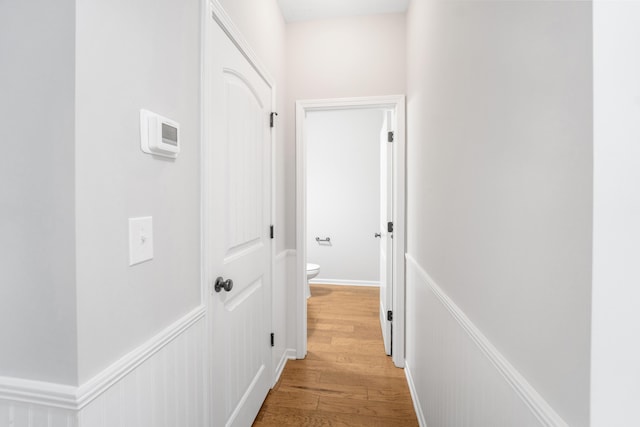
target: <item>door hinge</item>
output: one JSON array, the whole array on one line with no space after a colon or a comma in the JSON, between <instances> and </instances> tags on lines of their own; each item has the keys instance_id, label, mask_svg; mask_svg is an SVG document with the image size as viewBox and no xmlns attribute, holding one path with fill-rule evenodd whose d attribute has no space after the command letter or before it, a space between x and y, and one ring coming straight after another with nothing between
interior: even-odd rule
<instances>
[{"instance_id":1,"label":"door hinge","mask_svg":"<svg viewBox=\"0 0 640 427\"><path fill-rule=\"evenodd\" d=\"M271 225L270 228L270 238L273 239L274 239L274 225Z\"/></svg>"},{"instance_id":2,"label":"door hinge","mask_svg":"<svg viewBox=\"0 0 640 427\"><path fill-rule=\"evenodd\" d=\"M387 227L387 231L390 233L394 232L393 231L393 222L388 222Z\"/></svg>"},{"instance_id":3,"label":"door hinge","mask_svg":"<svg viewBox=\"0 0 640 427\"><path fill-rule=\"evenodd\" d=\"M390 309L388 312L387 310L387 319L388 321L392 321L393 319L393 313Z\"/></svg>"},{"instance_id":4,"label":"door hinge","mask_svg":"<svg viewBox=\"0 0 640 427\"><path fill-rule=\"evenodd\" d=\"M274 126L274 116L276 116L279 114L276 112L271 112L270 115L270 127L273 128Z\"/></svg>"},{"instance_id":5,"label":"door hinge","mask_svg":"<svg viewBox=\"0 0 640 427\"><path fill-rule=\"evenodd\" d=\"M274 347L275 343L275 337L274 333L271 333L270 335L270 339L271 347Z\"/></svg>"},{"instance_id":6,"label":"door hinge","mask_svg":"<svg viewBox=\"0 0 640 427\"><path fill-rule=\"evenodd\" d=\"M388 142L394 142L394 133L393 131L389 131L388 134Z\"/></svg>"}]
</instances>

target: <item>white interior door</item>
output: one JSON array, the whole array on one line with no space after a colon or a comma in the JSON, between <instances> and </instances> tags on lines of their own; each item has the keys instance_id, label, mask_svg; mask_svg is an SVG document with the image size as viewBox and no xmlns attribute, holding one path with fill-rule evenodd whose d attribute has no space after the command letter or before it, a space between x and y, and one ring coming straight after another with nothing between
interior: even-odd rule
<instances>
[{"instance_id":1,"label":"white interior door","mask_svg":"<svg viewBox=\"0 0 640 427\"><path fill-rule=\"evenodd\" d=\"M392 322L389 318L389 314L392 310L393 292L392 280L393 276L393 255L392 243L393 233L388 231L388 223L393 221L393 147L389 139L389 133L393 131L392 122L392 112L386 110L380 138L380 189L381 193L380 202L380 289L380 319L385 350L387 355L392 355Z\"/></svg>"},{"instance_id":2,"label":"white interior door","mask_svg":"<svg viewBox=\"0 0 640 427\"><path fill-rule=\"evenodd\" d=\"M271 385L271 354L270 335L271 313L271 245L269 231L271 215L271 133L269 123L271 100L271 89L216 23L212 21L208 23L207 63L206 124L205 149L205 237L205 277L211 287L208 298L211 380L211 426L250 426L258 412ZM233 281L233 287L213 287L217 277Z\"/></svg>"}]
</instances>

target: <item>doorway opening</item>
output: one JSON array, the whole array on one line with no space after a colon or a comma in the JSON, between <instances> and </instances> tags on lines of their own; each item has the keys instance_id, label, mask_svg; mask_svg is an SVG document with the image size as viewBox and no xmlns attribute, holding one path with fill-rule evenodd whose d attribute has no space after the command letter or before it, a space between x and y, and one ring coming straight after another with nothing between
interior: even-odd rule
<instances>
[{"instance_id":1,"label":"doorway opening","mask_svg":"<svg viewBox=\"0 0 640 427\"><path fill-rule=\"evenodd\" d=\"M379 132L378 156L374 156L380 169L376 183L370 183L379 193L377 224L369 224L371 239L379 238L379 280L364 280L362 284L380 283L380 319L387 354L392 354L394 366L404 367L404 265L405 243L405 96L385 96L381 97L351 98L301 101L296 102L296 135L297 167L296 177L297 211L296 316L296 356L300 359L305 357L307 352L307 264L309 239L316 239L319 245L331 245L331 235L308 236L308 191L309 173L310 131L316 126L317 113L348 112L354 119L366 117L366 110L379 115L382 126L378 125L376 132ZM330 270L329 275L343 274L339 281L348 284L358 284L347 277L351 272L344 270L337 274L335 268L327 265ZM327 174L332 172L331 159L325 159ZM311 168L312 173L318 174L317 168ZM337 163L344 159L334 158ZM314 228L311 232L318 233L318 229ZM345 177L331 177L339 180ZM320 253L314 252L314 256L318 257ZM358 111L364 114L351 114ZM339 228L346 228L344 223Z\"/></svg>"}]
</instances>

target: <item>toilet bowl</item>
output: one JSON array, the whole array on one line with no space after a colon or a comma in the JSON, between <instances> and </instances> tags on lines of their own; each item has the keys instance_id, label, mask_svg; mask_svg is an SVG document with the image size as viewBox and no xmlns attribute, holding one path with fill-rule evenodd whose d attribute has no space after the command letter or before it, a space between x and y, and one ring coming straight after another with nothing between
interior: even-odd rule
<instances>
[{"instance_id":1,"label":"toilet bowl","mask_svg":"<svg viewBox=\"0 0 640 427\"><path fill-rule=\"evenodd\" d=\"M309 281L318 275L320 270L320 266L316 264L308 263L307 263L306 267L307 279L306 296L308 299L311 295Z\"/></svg>"},{"instance_id":2,"label":"toilet bowl","mask_svg":"<svg viewBox=\"0 0 640 427\"><path fill-rule=\"evenodd\" d=\"M314 278L318 275L320 270L320 266L316 264L308 263L307 262L306 269L307 275L307 279L308 281Z\"/></svg>"}]
</instances>

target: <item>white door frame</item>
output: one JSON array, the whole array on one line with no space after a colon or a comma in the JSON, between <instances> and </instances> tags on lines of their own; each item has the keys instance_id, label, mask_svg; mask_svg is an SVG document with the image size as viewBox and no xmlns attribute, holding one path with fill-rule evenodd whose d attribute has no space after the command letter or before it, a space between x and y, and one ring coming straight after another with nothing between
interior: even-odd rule
<instances>
[{"instance_id":1,"label":"white door frame","mask_svg":"<svg viewBox=\"0 0 640 427\"><path fill-rule=\"evenodd\" d=\"M201 296L203 305L209 307L213 283L208 283L206 278L210 277L207 270L207 260L211 251L208 244L208 239L210 232L206 219L209 213L215 208L215 203L207 197L210 189L210 175L207 160L210 154L210 150L208 144L215 132L207 119L212 113L212 106L207 95L211 90L212 84L210 78L212 65L208 58L210 26L217 25L222 29L271 90L271 111L275 111L276 101L276 88L274 80L235 25L218 0L203 0L202 36L201 41L201 81L202 87L201 102L201 222ZM271 162L272 166L271 183L271 223L276 227L275 220L275 150L276 132L274 127L271 131ZM212 366L206 365L205 370L207 377L205 384L205 421L207 425L212 418L212 406L209 401L214 386L211 382L212 377L211 372ZM211 350L211 322L207 308L205 355L205 360L210 361L209 355ZM275 240L272 238L270 248L272 293L275 286ZM271 382L273 384L275 377L274 371L270 368Z\"/></svg>"},{"instance_id":2,"label":"white door frame","mask_svg":"<svg viewBox=\"0 0 640 427\"><path fill-rule=\"evenodd\" d=\"M296 234L297 238L296 285L296 358L303 359L307 352L307 303L305 291L306 284L307 204L307 194L305 123L306 113L313 111L323 111L370 108L375 109L393 109L396 114L397 126L394 143L394 201L393 278L393 322L392 326L393 342L393 361L396 367L404 367L405 355L405 226L405 148L406 144L405 123L405 96L401 95L387 96L310 100L296 101Z\"/></svg>"}]
</instances>

